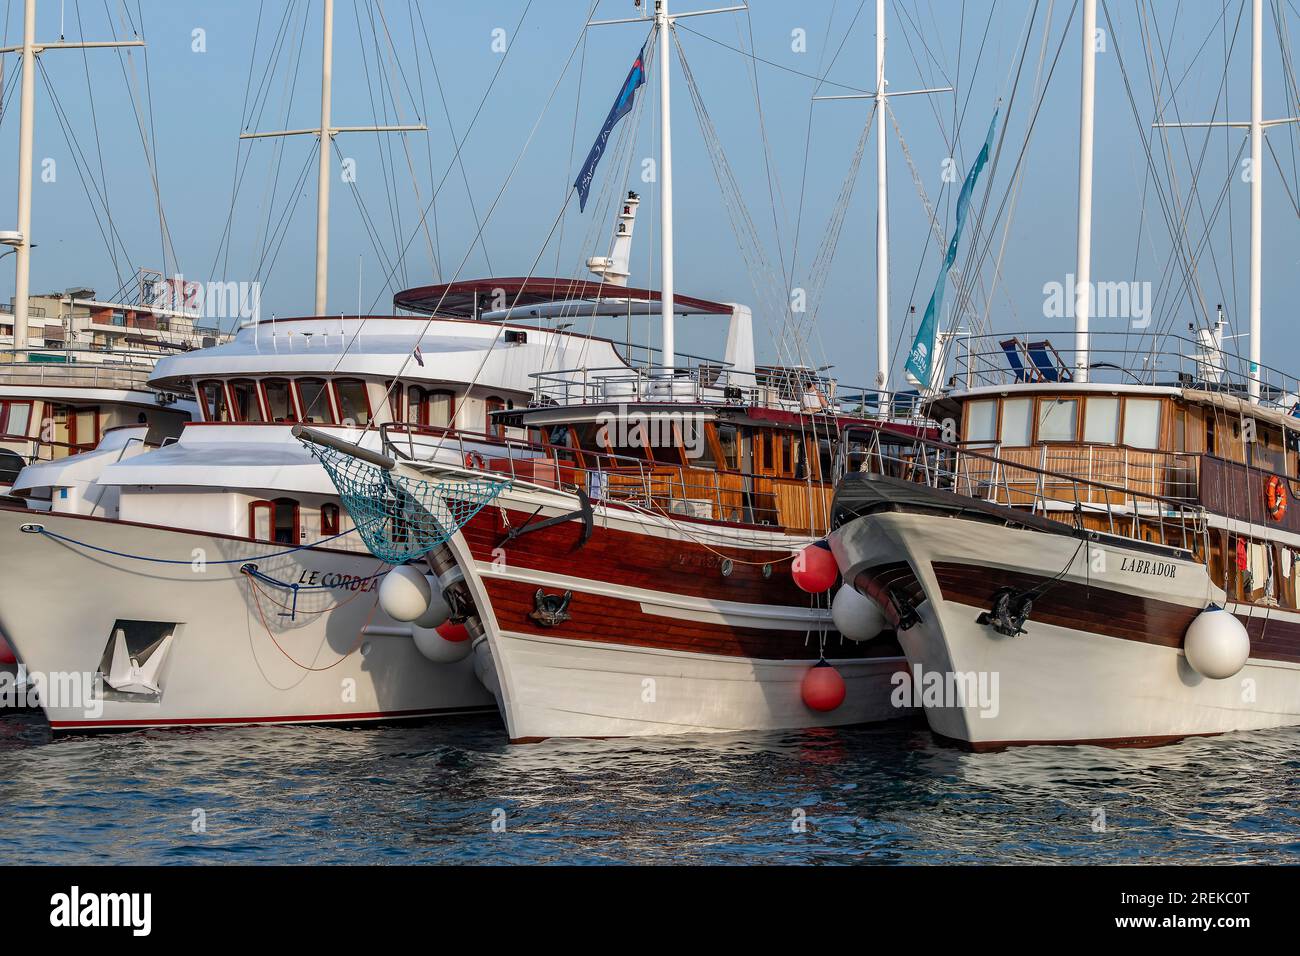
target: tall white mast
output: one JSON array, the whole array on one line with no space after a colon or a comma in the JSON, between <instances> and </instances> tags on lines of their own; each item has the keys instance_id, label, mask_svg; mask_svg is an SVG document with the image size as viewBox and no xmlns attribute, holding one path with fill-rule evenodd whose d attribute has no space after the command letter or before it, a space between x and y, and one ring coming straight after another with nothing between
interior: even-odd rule
<instances>
[{"instance_id":1,"label":"tall white mast","mask_svg":"<svg viewBox=\"0 0 1300 956\"><path fill-rule=\"evenodd\" d=\"M660 134L661 155L660 160L661 290L662 363L664 369L671 370L675 364L673 221L670 64L671 60L670 22L667 0L656 0L656 28L659 45Z\"/></svg>"},{"instance_id":2,"label":"tall white mast","mask_svg":"<svg viewBox=\"0 0 1300 956\"><path fill-rule=\"evenodd\" d=\"M1089 369L1089 318L1092 305L1090 290L1092 211L1094 108L1095 101L1096 15L1096 0L1084 0L1082 37L1081 98L1080 120L1077 254L1075 274L1075 324L1074 377L1076 381L1087 382Z\"/></svg>"},{"instance_id":3,"label":"tall white mast","mask_svg":"<svg viewBox=\"0 0 1300 956\"><path fill-rule=\"evenodd\" d=\"M35 57L48 49L74 49L143 46L143 40L115 41L37 43L35 38L36 20L36 0L26 0L24 10L23 43L19 46L0 48L0 53L21 52L22 58L18 171L17 220L18 239L15 246L15 290L13 348L18 351L26 348L29 311L30 275L32 180L34 148Z\"/></svg>"},{"instance_id":4,"label":"tall white mast","mask_svg":"<svg viewBox=\"0 0 1300 956\"><path fill-rule=\"evenodd\" d=\"M745 4L674 14L669 13L667 0L655 0L654 15L656 41L660 48L658 56L660 104L660 156L658 173L660 193L662 368L670 371L675 365L673 225L671 116L671 28L675 20L687 17L746 11ZM636 17L589 21L587 27L646 22L644 15ZM637 10L641 10L641 2L637 0Z\"/></svg>"},{"instance_id":5,"label":"tall white mast","mask_svg":"<svg viewBox=\"0 0 1300 956\"><path fill-rule=\"evenodd\" d=\"M887 393L889 386L890 357L889 342L889 288L887 159L885 131L885 113L887 100L885 72L885 0L877 0L876 35L876 89L875 93L877 148L877 342L878 369L876 376L876 388Z\"/></svg>"},{"instance_id":6,"label":"tall white mast","mask_svg":"<svg viewBox=\"0 0 1300 956\"><path fill-rule=\"evenodd\" d=\"M15 289L13 345L16 350L26 349L29 303L31 223L31 201L34 127L35 37L35 0L26 0L22 54L22 76L19 145L17 229L21 237L21 244L17 246L15 254Z\"/></svg>"},{"instance_id":7,"label":"tall white mast","mask_svg":"<svg viewBox=\"0 0 1300 956\"><path fill-rule=\"evenodd\" d=\"M1252 67L1250 141L1251 158L1249 319L1250 323L1248 389L1250 401L1257 404L1260 397L1262 258L1263 120L1262 115L1263 94L1262 47L1262 0L1253 0L1252 17Z\"/></svg>"},{"instance_id":8,"label":"tall white mast","mask_svg":"<svg viewBox=\"0 0 1300 956\"><path fill-rule=\"evenodd\" d=\"M315 285L315 315L322 316L326 314L328 281L329 210L331 162L329 153L331 141L327 133L331 126L333 21L334 0L324 0L323 40L321 84L320 143L318 175L318 214L316 240Z\"/></svg>"},{"instance_id":9,"label":"tall white mast","mask_svg":"<svg viewBox=\"0 0 1300 956\"><path fill-rule=\"evenodd\" d=\"M1248 122L1230 121L1155 123L1156 128L1206 127L1247 128L1249 132L1250 158L1250 212L1249 345L1248 394L1252 404L1260 401L1260 368L1262 349L1262 228L1264 159L1263 152L1263 134L1269 127L1300 122L1299 117L1263 120L1263 0L1252 0L1251 118Z\"/></svg>"},{"instance_id":10,"label":"tall white mast","mask_svg":"<svg viewBox=\"0 0 1300 956\"><path fill-rule=\"evenodd\" d=\"M252 139L314 134L319 140L316 250L314 315L322 316L327 315L330 183L332 164L330 153L334 137L343 132L411 132L428 131L424 124L377 126L334 126L332 122L332 94L333 0L324 0L323 26L320 123L319 128L247 133L241 134L240 139Z\"/></svg>"},{"instance_id":11,"label":"tall white mast","mask_svg":"<svg viewBox=\"0 0 1300 956\"><path fill-rule=\"evenodd\" d=\"M876 17L876 84L874 93L821 96L815 96L814 100L874 99L875 105L875 118L877 145L877 255L876 267L877 307L876 311L877 361L876 388L882 392L888 392L891 363L889 324L889 279L886 114L889 100L893 97L952 92L952 87L919 89L892 93L888 91L885 70L886 33L885 26L885 0L877 0Z\"/></svg>"}]
</instances>

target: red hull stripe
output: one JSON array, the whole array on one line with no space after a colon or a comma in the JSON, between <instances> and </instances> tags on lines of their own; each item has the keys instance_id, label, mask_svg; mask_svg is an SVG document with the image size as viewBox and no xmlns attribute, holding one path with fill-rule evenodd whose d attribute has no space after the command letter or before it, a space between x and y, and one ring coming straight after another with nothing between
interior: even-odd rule
<instances>
[{"instance_id":1,"label":"red hull stripe","mask_svg":"<svg viewBox=\"0 0 1300 956\"><path fill-rule=\"evenodd\" d=\"M414 718L426 716L443 716L495 712L496 708L490 705L480 706L352 713L254 717L132 719L59 721L50 721L51 729L94 728L185 726L211 726L224 725L341 722Z\"/></svg>"}]
</instances>

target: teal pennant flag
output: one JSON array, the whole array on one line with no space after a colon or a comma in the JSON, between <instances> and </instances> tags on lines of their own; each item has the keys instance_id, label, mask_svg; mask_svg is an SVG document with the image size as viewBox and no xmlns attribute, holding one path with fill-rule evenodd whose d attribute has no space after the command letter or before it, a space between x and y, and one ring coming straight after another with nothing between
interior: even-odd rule
<instances>
[{"instance_id":1,"label":"teal pennant flag","mask_svg":"<svg viewBox=\"0 0 1300 956\"><path fill-rule=\"evenodd\" d=\"M963 184L957 203L955 227L938 278L907 359L905 369L923 389L930 385L936 341L937 321L942 308L948 274L955 260L963 226L974 187L991 151L999 110L995 110L985 141Z\"/></svg>"}]
</instances>

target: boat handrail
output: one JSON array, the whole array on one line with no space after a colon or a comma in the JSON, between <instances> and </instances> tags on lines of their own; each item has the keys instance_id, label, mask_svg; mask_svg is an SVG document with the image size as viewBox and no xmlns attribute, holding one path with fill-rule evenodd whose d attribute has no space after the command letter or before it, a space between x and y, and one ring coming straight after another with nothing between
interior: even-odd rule
<instances>
[{"instance_id":1,"label":"boat handrail","mask_svg":"<svg viewBox=\"0 0 1300 956\"><path fill-rule=\"evenodd\" d=\"M1250 380L1248 359L1231 351L1229 343L1216 343L1209 337L1199 342L1179 335L1131 330L1109 332L1102 330L1089 333L1089 383L1097 384L1170 387L1247 396ZM947 381L947 388L963 390L986 386L1071 384L1075 362L1074 335L1060 329L960 336L953 349L953 373ZM1261 401L1291 414L1300 400L1300 380L1296 376L1261 364L1258 368ZM1053 345L1051 338L1055 335L1061 344Z\"/></svg>"},{"instance_id":2,"label":"boat handrail","mask_svg":"<svg viewBox=\"0 0 1300 956\"><path fill-rule=\"evenodd\" d=\"M857 471L901 478L963 496L1033 513L1049 514L1049 503L1072 505L1069 514L1105 513L1111 534L1125 535L1115 518L1132 522L1127 536L1138 538L1143 519L1157 521L1164 541L1167 520L1181 537L1181 547L1188 551L1188 538L1205 535L1207 510L1200 503L1093 480L1014 461L932 438L853 426L845 428L836 473L847 474L853 456L863 456ZM986 466L976 471L966 466L972 459ZM886 451L887 443L907 450L896 453ZM853 451L856 434L866 433L857 440L858 451Z\"/></svg>"}]
</instances>

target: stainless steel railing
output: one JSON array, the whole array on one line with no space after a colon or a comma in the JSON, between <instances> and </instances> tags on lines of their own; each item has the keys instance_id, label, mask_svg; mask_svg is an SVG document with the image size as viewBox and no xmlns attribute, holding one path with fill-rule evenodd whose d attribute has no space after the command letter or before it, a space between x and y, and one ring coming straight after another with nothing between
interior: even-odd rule
<instances>
[{"instance_id":1,"label":"stainless steel railing","mask_svg":"<svg viewBox=\"0 0 1300 956\"><path fill-rule=\"evenodd\" d=\"M919 483L962 497L998 505L1059 521L1081 522L1089 517L1109 535L1151 541L1190 550L1198 543L1204 546L1207 529L1205 508L1183 497L1171 497L1128 486L1093 480L1008 459L1000 455L920 437L911 439L894 433L854 428L847 430L842 445L841 468Z\"/></svg>"}]
</instances>

